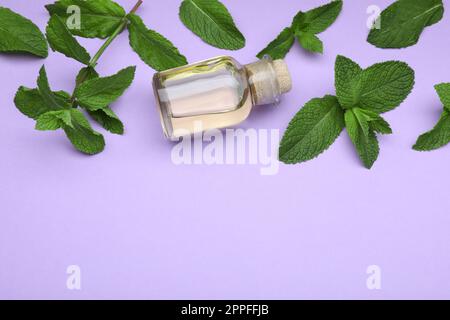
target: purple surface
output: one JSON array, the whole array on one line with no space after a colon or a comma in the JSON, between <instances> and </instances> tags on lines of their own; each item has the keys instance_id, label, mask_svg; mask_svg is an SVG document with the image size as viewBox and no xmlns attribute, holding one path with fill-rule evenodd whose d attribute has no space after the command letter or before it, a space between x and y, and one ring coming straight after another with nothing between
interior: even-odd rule
<instances>
[{"instance_id":1,"label":"purple surface","mask_svg":"<svg viewBox=\"0 0 450 320\"><path fill-rule=\"evenodd\" d=\"M105 133L107 148L100 156L88 157L74 151L62 132L34 132L34 122L19 113L12 102L16 90L21 84L34 88L39 68L45 62L53 89L71 91L80 64L53 52L47 60L0 55L0 298L61 298L218 299L389 298L450 298L450 252L449 147L430 153L419 153L410 149L418 135L432 127L439 117L441 105L432 85L450 81L448 53L450 49L448 13L441 23L426 30L418 45L404 50L380 50L367 43L366 8L375 2L383 8L393 1L346 0L339 20L320 36L325 45L325 54L319 57L306 54L296 45L287 57L295 87L277 108L255 110L242 128L284 129L291 118L305 102L312 98L334 93L334 61L337 54L347 55L365 67L377 62L394 59L406 61L416 70L416 86L406 102L385 116L395 131L394 135L380 138L381 154L372 171L363 168L345 132L326 153L316 160L297 166L281 165L278 175L262 177L256 165L174 165L171 160L172 144L164 140L155 108L151 86L153 71L143 63L128 45L127 33L121 34L101 60L97 70L105 76L129 65L138 65L135 83L113 107L127 127L124 137ZM245 49L229 53L243 63L253 62L255 55L287 25L298 10L305 10L327 2L314 0L296 1L223 0L248 41ZM210 47L185 28L178 18L179 1L146 1L139 11L147 25L168 37L191 62L230 52ZM0 4L29 17L43 29L49 16L42 6L50 1L1 0ZM66 267L77 264L82 270L82 290L67 290ZM366 267L377 264L382 271L382 290L368 290ZM102 41L81 39L92 54ZM121 5L131 8L135 1L122 1Z\"/></svg>"}]
</instances>

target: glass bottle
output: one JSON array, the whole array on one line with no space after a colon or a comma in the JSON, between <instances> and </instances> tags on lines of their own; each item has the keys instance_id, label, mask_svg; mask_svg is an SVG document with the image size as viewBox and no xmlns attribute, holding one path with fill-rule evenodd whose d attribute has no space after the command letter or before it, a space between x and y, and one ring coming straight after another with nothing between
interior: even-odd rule
<instances>
[{"instance_id":1,"label":"glass bottle","mask_svg":"<svg viewBox=\"0 0 450 320\"><path fill-rule=\"evenodd\" d=\"M156 73L153 79L153 86L162 125L166 137L172 140L178 140L180 137L212 129L234 126L247 118L253 106L278 103L282 94L291 90L291 79L286 65L283 60L273 60L267 56L260 60L243 66L230 56L221 56L196 63Z\"/></svg>"}]
</instances>

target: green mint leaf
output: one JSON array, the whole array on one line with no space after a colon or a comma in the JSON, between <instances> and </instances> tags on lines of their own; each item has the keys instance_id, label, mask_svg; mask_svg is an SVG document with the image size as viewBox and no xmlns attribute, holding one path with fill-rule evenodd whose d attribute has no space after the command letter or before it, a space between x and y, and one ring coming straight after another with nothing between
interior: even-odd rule
<instances>
[{"instance_id":1,"label":"green mint leaf","mask_svg":"<svg viewBox=\"0 0 450 320\"><path fill-rule=\"evenodd\" d=\"M340 1L333 1L328 4L319 7L306 12L300 12L294 17L293 21L292 26L295 32L303 32L315 34L318 34L324 31L332 25L335 21L339 15L342 9L343 2L339 0Z\"/></svg>"},{"instance_id":2,"label":"green mint leaf","mask_svg":"<svg viewBox=\"0 0 450 320\"><path fill-rule=\"evenodd\" d=\"M88 114L98 123L105 129L109 131L114 134L120 134L120 135L124 133L124 125L118 117L109 107L105 107L94 111L87 110ZM79 85L84 82L92 79L99 78L99 74L92 67L86 67L81 69L77 77L76 83Z\"/></svg>"},{"instance_id":3,"label":"green mint leaf","mask_svg":"<svg viewBox=\"0 0 450 320\"><path fill-rule=\"evenodd\" d=\"M307 32L297 32L296 35L299 42L302 47L307 50L314 53L323 53L323 44L321 40L318 37L311 33Z\"/></svg>"},{"instance_id":4,"label":"green mint leaf","mask_svg":"<svg viewBox=\"0 0 450 320\"><path fill-rule=\"evenodd\" d=\"M414 150L419 151L431 151L442 147L450 143L450 115L448 110L444 109L439 121L436 125L432 130L425 133L420 136L413 147Z\"/></svg>"},{"instance_id":5,"label":"green mint leaf","mask_svg":"<svg viewBox=\"0 0 450 320\"><path fill-rule=\"evenodd\" d=\"M442 83L435 86L435 89L438 94L440 99L444 106L449 112L450 110L450 83Z\"/></svg>"},{"instance_id":6,"label":"green mint leaf","mask_svg":"<svg viewBox=\"0 0 450 320\"><path fill-rule=\"evenodd\" d=\"M88 110L93 111L107 107L121 96L124 92L131 84L134 78L136 67L129 67L120 71L116 74L110 77L96 78L84 82L75 90L75 96L80 105Z\"/></svg>"},{"instance_id":7,"label":"green mint leaf","mask_svg":"<svg viewBox=\"0 0 450 320\"><path fill-rule=\"evenodd\" d=\"M291 28L285 28L277 37L276 39L269 43L267 47L257 54L258 59L262 59L265 55L269 55L273 59L283 59L289 51L294 44L295 38Z\"/></svg>"},{"instance_id":8,"label":"green mint leaf","mask_svg":"<svg viewBox=\"0 0 450 320\"><path fill-rule=\"evenodd\" d=\"M94 79L99 77L99 75L94 68L90 67L83 67L79 72L76 78L76 86L77 86L86 81Z\"/></svg>"},{"instance_id":9,"label":"green mint leaf","mask_svg":"<svg viewBox=\"0 0 450 320\"><path fill-rule=\"evenodd\" d=\"M64 110L50 111L43 114L38 117L36 125L36 129L41 131L52 130L56 130L66 126L73 128L72 120L71 115L71 110L67 109Z\"/></svg>"},{"instance_id":10,"label":"green mint leaf","mask_svg":"<svg viewBox=\"0 0 450 320\"><path fill-rule=\"evenodd\" d=\"M344 127L344 114L335 96L326 96L310 100L295 116L291 121L281 141L279 151L279 157L281 161L287 164L292 164L307 161L316 157L329 148L342 131Z\"/></svg>"},{"instance_id":11,"label":"green mint leaf","mask_svg":"<svg viewBox=\"0 0 450 320\"><path fill-rule=\"evenodd\" d=\"M71 33L78 36L89 38L101 38L103 39L111 36L124 20L126 13L124 9L114 1L106 0L62 0L46 6L48 12L52 15L59 15L67 24ZM77 21L77 17L71 9L73 5L80 9L80 21Z\"/></svg>"},{"instance_id":12,"label":"green mint leaf","mask_svg":"<svg viewBox=\"0 0 450 320\"><path fill-rule=\"evenodd\" d=\"M374 132L371 130L366 134L361 126L357 116L355 113L355 109L351 109L345 111L345 125L348 133L355 147L360 158L364 164L365 167L369 169L371 168L378 157L379 153L379 148L378 141Z\"/></svg>"},{"instance_id":13,"label":"green mint leaf","mask_svg":"<svg viewBox=\"0 0 450 320\"><path fill-rule=\"evenodd\" d=\"M359 114L360 116L364 117L366 121L368 124L369 129L377 133L384 134L392 134L392 130L388 122L385 120L378 114L372 111L366 110L367 109L354 108L353 110Z\"/></svg>"},{"instance_id":14,"label":"green mint leaf","mask_svg":"<svg viewBox=\"0 0 450 320\"><path fill-rule=\"evenodd\" d=\"M129 29L129 38L130 44L133 49L147 65L156 70L161 71L181 66L187 64L187 60L186 59L170 41L157 32L147 28L140 17L132 13L128 18L130 22Z\"/></svg>"},{"instance_id":15,"label":"green mint leaf","mask_svg":"<svg viewBox=\"0 0 450 320\"><path fill-rule=\"evenodd\" d=\"M88 65L91 59L89 53L79 43L73 36L67 28L63 20L58 15L53 15L50 19L46 29L47 38L52 49L61 53L70 58L72 58L86 65Z\"/></svg>"},{"instance_id":16,"label":"green mint leaf","mask_svg":"<svg viewBox=\"0 0 450 320\"><path fill-rule=\"evenodd\" d=\"M379 29L373 28L369 34L367 41L377 47L382 48L405 48L416 44L419 40L420 36L425 28L438 22L442 19L444 11L442 0L398 0L388 7L382 12L380 18L381 26Z\"/></svg>"},{"instance_id":17,"label":"green mint leaf","mask_svg":"<svg viewBox=\"0 0 450 320\"><path fill-rule=\"evenodd\" d=\"M48 46L44 36L38 27L31 21L7 8L0 7L0 52L18 52L29 53L44 58L48 56Z\"/></svg>"},{"instance_id":18,"label":"green mint leaf","mask_svg":"<svg viewBox=\"0 0 450 320\"><path fill-rule=\"evenodd\" d=\"M52 92L49 83L44 65L40 70L38 79L37 81L38 89L43 101L47 106L51 110L56 110L67 109L71 108L70 103L64 98Z\"/></svg>"},{"instance_id":19,"label":"green mint leaf","mask_svg":"<svg viewBox=\"0 0 450 320\"><path fill-rule=\"evenodd\" d=\"M438 94L440 99L444 105L444 109L441 115L440 119L436 125L432 130L421 135L418 139L416 143L412 148L418 151L429 151L437 149L446 145L450 142L450 83L442 83L435 86L435 89Z\"/></svg>"},{"instance_id":20,"label":"green mint leaf","mask_svg":"<svg viewBox=\"0 0 450 320\"><path fill-rule=\"evenodd\" d=\"M108 107L94 111L88 111L88 114L98 123L105 129L114 134L122 135L124 132L124 125L115 113Z\"/></svg>"},{"instance_id":21,"label":"green mint leaf","mask_svg":"<svg viewBox=\"0 0 450 320\"><path fill-rule=\"evenodd\" d=\"M105 141L103 136L99 132L94 131L82 112L80 110L71 108L70 112L71 116L71 120L72 126L63 125L63 129L65 132L68 138L76 149L83 153L91 155L99 153L103 151L105 146Z\"/></svg>"},{"instance_id":22,"label":"green mint leaf","mask_svg":"<svg viewBox=\"0 0 450 320\"><path fill-rule=\"evenodd\" d=\"M380 119L369 122L370 131L371 130L380 134L392 134L393 131L392 130L388 122L382 118L380 116Z\"/></svg>"},{"instance_id":23,"label":"green mint leaf","mask_svg":"<svg viewBox=\"0 0 450 320\"><path fill-rule=\"evenodd\" d=\"M415 78L414 70L409 67L406 63L397 61L388 61L383 63L378 63L364 70L357 79L356 82L360 89L358 93L360 98L358 102L361 107L379 113L383 113L392 110L401 104L411 92L414 86Z\"/></svg>"},{"instance_id":24,"label":"green mint leaf","mask_svg":"<svg viewBox=\"0 0 450 320\"><path fill-rule=\"evenodd\" d=\"M18 90L15 96L14 102L18 110L26 116L36 120L40 115L47 112L53 110L45 102L40 93L38 89L32 89L21 86ZM53 92L53 94L57 96L61 99L66 100L70 99L70 95L66 92L63 91Z\"/></svg>"},{"instance_id":25,"label":"green mint leaf","mask_svg":"<svg viewBox=\"0 0 450 320\"><path fill-rule=\"evenodd\" d=\"M33 119L37 119L40 115L51 110L44 101L41 96L38 89L32 89L21 86L18 90L15 96L14 102L18 110L25 115Z\"/></svg>"},{"instance_id":26,"label":"green mint leaf","mask_svg":"<svg viewBox=\"0 0 450 320\"><path fill-rule=\"evenodd\" d=\"M335 80L336 94L340 104L344 108L354 106L357 102L357 94L353 91L357 88L356 84L353 88L352 81L359 76L363 69L356 63L350 59L340 55L336 58L335 67Z\"/></svg>"},{"instance_id":27,"label":"green mint leaf","mask_svg":"<svg viewBox=\"0 0 450 320\"><path fill-rule=\"evenodd\" d=\"M179 16L184 25L207 43L218 48L232 50L237 50L245 47L245 38L237 28L230 13L222 3L216 0L184 0L180 7Z\"/></svg>"},{"instance_id":28,"label":"green mint leaf","mask_svg":"<svg viewBox=\"0 0 450 320\"><path fill-rule=\"evenodd\" d=\"M370 132L369 124L370 118L366 116L366 114L359 108L353 108L352 110L354 118L356 119L356 121L364 136L367 137L369 136L369 130Z\"/></svg>"},{"instance_id":29,"label":"green mint leaf","mask_svg":"<svg viewBox=\"0 0 450 320\"><path fill-rule=\"evenodd\" d=\"M383 113L394 109L404 101L411 91L414 85L414 71L406 63L398 61L390 61L375 64L359 73L358 68L356 64L352 64L347 57L338 57L336 64L336 89L338 98L345 109L357 107L373 111L377 113Z\"/></svg>"}]
</instances>

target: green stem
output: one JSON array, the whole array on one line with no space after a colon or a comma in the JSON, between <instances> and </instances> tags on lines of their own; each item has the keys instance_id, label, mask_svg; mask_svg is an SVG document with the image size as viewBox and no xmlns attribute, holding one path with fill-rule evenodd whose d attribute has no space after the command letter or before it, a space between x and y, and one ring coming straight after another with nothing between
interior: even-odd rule
<instances>
[{"instance_id":1,"label":"green stem","mask_svg":"<svg viewBox=\"0 0 450 320\"><path fill-rule=\"evenodd\" d=\"M105 42L91 60L88 66L92 68L94 68L96 65L99 59L103 54L105 51L115 39L125 28L128 22L128 21L127 17L123 17L121 24L118 27L113 33ZM144 0L139 0L132 9L129 13L130 14L134 14L142 4Z\"/></svg>"},{"instance_id":2,"label":"green stem","mask_svg":"<svg viewBox=\"0 0 450 320\"><path fill-rule=\"evenodd\" d=\"M114 32L105 42L97 52L91 60L88 66L88 67L95 68L99 59L110 45L115 39L124 29L125 28L128 21L127 18L124 18L119 26Z\"/></svg>"},{"instance_id":3,"label":"green stem","mask_svg":"<svg viewBox=\"0 0 450 320\"><path fill-rule=\"evenodd\" d=\"M115 39L122 31L126 28L128 21L127 17L124 17L120 24L110 37L107 39L94 56L89 63L88 68L95 68L100 58ZM71 101L74 107L76 107L75 97L75 93L78 86L86 80L85 77L80 79L79 83L77 83L71 98ZM139 8L142 4L144 0L138 0L138 1L128 14L134 14Z\"/></svg>"}]
</instances>

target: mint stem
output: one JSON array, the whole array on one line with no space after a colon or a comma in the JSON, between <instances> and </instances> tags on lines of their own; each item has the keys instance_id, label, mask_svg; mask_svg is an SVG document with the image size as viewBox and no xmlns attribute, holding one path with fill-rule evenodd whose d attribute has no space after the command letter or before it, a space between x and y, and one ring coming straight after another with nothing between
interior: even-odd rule
<instances>
[{"instance_id":1,"label":"mint stem","mask_svg":"<svg viewBox=\"0 0 450 320\"><path fill-rule=\"evenodd\" d=\"M96 65L99 59L103 54L105 51L114 40L125 28L128 22L128 21L127 17L124 17L121 23L111 36L108 38L89 63L89 67L94 68ZM130 14L134 14L139 8L142 4L144 0L139 0L132 9L129 13Z\"/></svg>"},{"instance_id":2,"label":"mint stem","mask_svg":"<svg viewBox=\"0 0 450 320\"><path fill-rule=\"evenodd\" d=\"M97 52L94 56L89 63L88 68L95 68L99 59L119 34L126 28L128 21L127 17L124 17L121 23L113 33L104 43ZM75 100L75 92L79 85L84 82L85 78L81 78L78 84L76 82L76 86L71 98L71 101L74 107L76 107ZM139 8L143 4L143 0L138 0L138 1L131 10L128 14L134 14Z\"/></svg>"}]
</instances>

